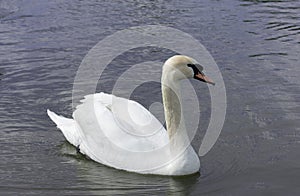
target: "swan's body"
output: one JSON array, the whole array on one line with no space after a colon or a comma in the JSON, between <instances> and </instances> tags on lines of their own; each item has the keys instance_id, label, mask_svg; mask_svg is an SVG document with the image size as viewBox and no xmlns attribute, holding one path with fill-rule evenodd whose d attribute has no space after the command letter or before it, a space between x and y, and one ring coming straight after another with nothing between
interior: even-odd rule
<instances>
[{"instance_id":1,"label":"swan's body","mask_svg":"<svg viewBox=\"0 0 300 196\"><path fill-rule=\"evenodd\" d=\"M167 60L163 66L162 83L162 90L167 130L162 125L150 112L137 102L105 93L99 93L91 95L87 95L80 105L76 109L73 114L73 120L57 115L49 110L47 112L49 116L61 130L68 141L73 145L79 148L80 152L86 155L95 161L115 168L139 173L165 175L186 175L198 172L200 167L200 162L198 157L194 150L191 146L186 133L183 116L181 112L179 83L182 79L194 77L207 82L212 83L199 69L199 65L191 58L181 55L177 55Z\"/></svg>"}]
</instances>

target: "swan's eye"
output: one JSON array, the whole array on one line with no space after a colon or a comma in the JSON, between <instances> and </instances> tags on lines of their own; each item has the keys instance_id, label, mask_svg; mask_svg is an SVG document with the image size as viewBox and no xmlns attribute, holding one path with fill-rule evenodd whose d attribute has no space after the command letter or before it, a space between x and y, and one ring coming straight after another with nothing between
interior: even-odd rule
<instances>
[{"instance_id":1,"label":"swan's eye","mask_svg":"<svg viewBox=\"0 0 300 196\"><path fill-rule=\"evenodd\" d=\"M194 75L198 74L200 72L198 68L197 68L195 64L187 64L187 66L193 69Z\"/></svg>"},{"instance_id":2,"label":"swan's eye","mask_svg":"<svg viewBox=\"0 0 300 196\"><path fill-rule=\"evenodd\" d=\"M187 64L187 66L192 68L194 72L194 74L198 74L199 72L202 73L203 69L203 67L199 64Z\"/></svg>"}]
</instances>

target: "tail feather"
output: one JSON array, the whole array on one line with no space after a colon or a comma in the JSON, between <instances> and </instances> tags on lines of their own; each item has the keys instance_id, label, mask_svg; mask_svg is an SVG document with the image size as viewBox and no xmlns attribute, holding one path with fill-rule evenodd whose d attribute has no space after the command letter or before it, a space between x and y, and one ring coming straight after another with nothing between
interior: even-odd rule
<instances>
[{"instance_id":1,"label":"tail feather","mask_svg":"<svg viewBox=\"0 0 300 196\"><path fill-rule=\"evenodd\" d=\"M47 112L47 113L50 118L57 126L60 129L67 140L69 142L73 145L76 146L80 145L80 137L78 129L78 126L75 120L67 118L64 117L56 114L48 109Z\"/></svg>"}]
</instances>

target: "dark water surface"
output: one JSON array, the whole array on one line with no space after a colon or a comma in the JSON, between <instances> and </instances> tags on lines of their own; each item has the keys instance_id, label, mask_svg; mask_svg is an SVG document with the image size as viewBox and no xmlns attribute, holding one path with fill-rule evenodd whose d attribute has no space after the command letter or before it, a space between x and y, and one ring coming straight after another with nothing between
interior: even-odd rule
<instances>
[{"instance_id":1,"label":"dark water surface","mask_svg":"<svg viewBox=\"0 0 300 196\"><path fill-rule=\"evenodd\" d=\"M300 69L299 65L300 39L300 1L236 0L217 1L213 0L165 1L129 1L36 1L10 1L0 0L0 157L0 195L166 195L300 195ZM201 175L194 175L186 177L168 177L139 175L116 170L91 161L76 153L76 149L69 145L44 112L49 108L63 115L70 116L72 112L72 88L75 75L82 59L97 42L117 31L130 27L146 24L158 24L176 28L189 34L200 41L211 52L223 75L227 92L228 104L226 120L221 135L212 150L201 159ZM135 50L117 58L111 65L115 72L121 72L132 64L141 63L144 59L164 61L170 52L149 48ZM201 104L202 111L201 120L202 126L193 142L195 149L199 149L204 131L209 121L209 94L204 84L196 88ZM160 99L160 86L146 84L136 90L136 99L146 106ZM98 88L107 92L111 91L115 77L112 71L108 71L99 82Z\"/></svg>"}]
</instances>

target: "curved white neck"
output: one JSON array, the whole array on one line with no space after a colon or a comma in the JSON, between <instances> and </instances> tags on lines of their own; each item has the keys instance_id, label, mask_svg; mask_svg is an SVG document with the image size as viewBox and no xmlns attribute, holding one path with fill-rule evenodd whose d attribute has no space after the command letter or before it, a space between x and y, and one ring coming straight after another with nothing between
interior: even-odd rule
<instances>
[{"instance_id":1,"label":"curved white neck","mask_svg":"<svg viewBox=\"0 0 300 196\"><path fill-rule=\"evenodd\" d=\"M176 146L180 148L184 146L188 140L187 134L186 132L184 118L182 112L181 101L180 84L180 80L178 80L174 77L175 73L175 71L163 69L162 77L161 81L162 85L162 93L164 109L166 125L169 137L170 140L173 146L173 149L175 145Z\"/></svg>"}]
</instances>

